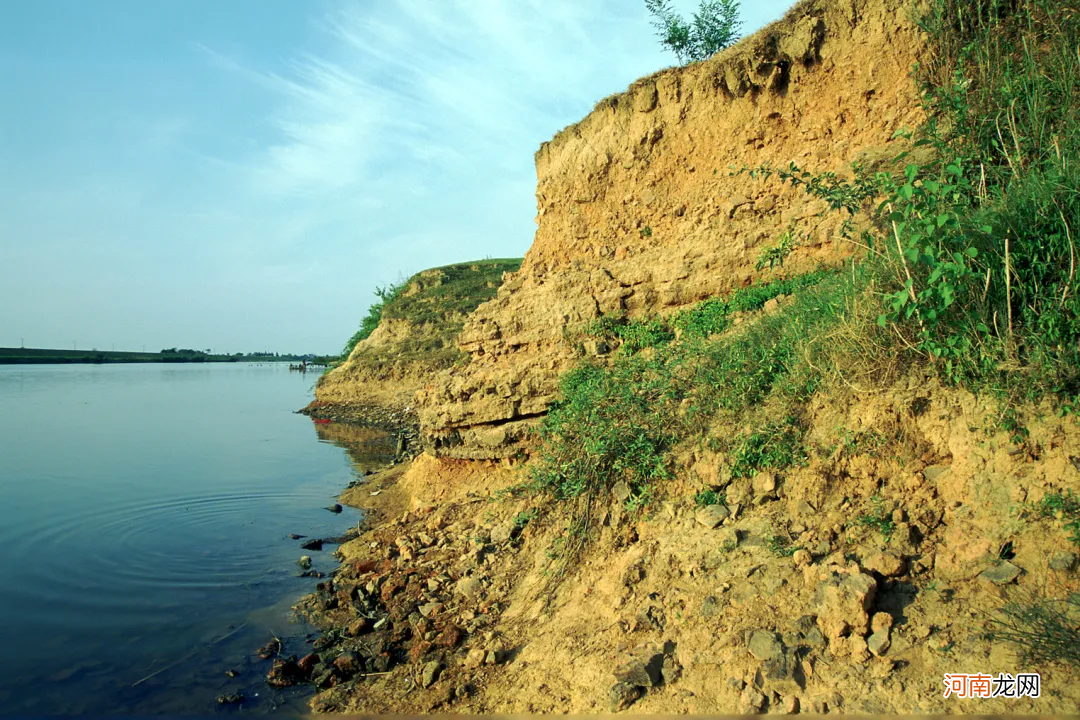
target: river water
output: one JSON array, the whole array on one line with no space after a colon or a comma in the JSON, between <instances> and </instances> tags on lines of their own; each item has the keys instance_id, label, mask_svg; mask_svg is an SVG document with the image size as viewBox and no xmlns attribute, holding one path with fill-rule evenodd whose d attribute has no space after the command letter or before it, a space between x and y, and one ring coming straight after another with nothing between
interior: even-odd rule
<instances>
[{"instance_id":1,"label":"river water","mask_svg":"<svg viewBox=\"0 0 1080 720\"><path fill-rule=\"evenodd\" d=\"M262 682L269 665L253 652L275 635L285 640L285 654L306 654L305 636L314 630L292 620L290 606L318 580L299 577L298 557L307 553L322 572L334 567L331 544L322 552L303 552L289 534L323 537L339 535L361 519L354 510L333 514L326 509L343 487L385 461L393 443L350 442L348 430L332 432L293 412L309 402L316 375L290 372L285 364L117 365L0 366L0 713L66 714L135 713L209 714L303 709L305 690L274 691ZM246 696L242 705L220 706L215 698L236 692Z\"/></svg>"}]
</instances>

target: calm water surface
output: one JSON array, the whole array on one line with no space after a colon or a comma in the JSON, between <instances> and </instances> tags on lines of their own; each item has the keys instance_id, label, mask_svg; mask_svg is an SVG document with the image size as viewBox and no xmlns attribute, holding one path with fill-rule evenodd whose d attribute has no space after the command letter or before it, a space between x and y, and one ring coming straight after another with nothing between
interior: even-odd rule
<instances>
[{"instance_id":1,"label":"calm water surface","mask_svg":"<svg viewBox=\"0 0 1080 720\"><path fill-rule=\"evenodd\" d=\"M294 411L308 402L316 375L291 373L285 364L145 365L0 366L0 659L0 713L230 713L303 708L303 691L277 693L261 682L269 666L252 652L275 634L286 640L286 653L305 654L304 636L312 630L291 620L290 605L318 581L298 576L297 558L310 553L318 570L334 567L330 551L306 553L287 535L338 536L360 519L349 509L337 516L324 509L347 483L385 461L386 446L350 445L347 432L328 433ZM241 707L219 707L216 696L239 691L248 698Z\"/></svg>"}]
</instances>

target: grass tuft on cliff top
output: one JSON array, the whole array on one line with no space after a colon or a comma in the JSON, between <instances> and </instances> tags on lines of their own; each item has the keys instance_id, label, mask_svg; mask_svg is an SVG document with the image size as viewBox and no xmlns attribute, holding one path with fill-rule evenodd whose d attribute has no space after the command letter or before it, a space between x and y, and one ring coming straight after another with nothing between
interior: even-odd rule
<instances>
[{"instance_id":1,"label":"grass tuft on cliff top","mask_svg":"<svg viewBox=\"0 0 1080 720\"><path fill-rule=\"evenodd\" d=\"M408 336L383 346L361 349L359 357L353 357L355 364L375 373L393 366L402 369L419 361L429 369L449 366L462 358L455 342L466 317L482 303L495 298L504 273L518 271L522 259L487 259L473 262L455 264L421 271L407 280L376 289L377 301L370 306L359 330L350 339L343 350L343 358L350 358L358 343L369 338L383 320L399 321L412 327Z\"/></svg>"}]
</instances>

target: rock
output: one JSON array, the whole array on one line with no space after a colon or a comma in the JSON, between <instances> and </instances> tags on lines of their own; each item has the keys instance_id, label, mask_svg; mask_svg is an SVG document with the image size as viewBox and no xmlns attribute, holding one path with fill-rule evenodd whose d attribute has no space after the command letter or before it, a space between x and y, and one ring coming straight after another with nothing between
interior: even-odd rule
<instances>
[{"instance_id":1,"label":"rock","mask_svg":"<svg viewBox=\"0 0 1080 720\"><path fill-rule=\"evenodd\" d=\"M301 545L301 549L308 550L317 551L321 551L323 546L323 540L319 539L311 539Z\"/></svg>"},{"instance_id":2,"label":"rock","mask_svg":"<svg viewBox=\"0 0 1080 720\"><path fill-rule=\"evenodd\" d=\"M368 631L371 626L371 621L366 618L359 618L348 625L345 632L351 637L357 637Z\"/></svg>"},{"instance_id":3,"label":"rock","mask_svg":"<svg viewBox=\"0 0 1080 720\"><path fill-rule=\"evenodd\" d=\"M356 656L350 653L346 653L337 657L333 662L333 666L341 673L345 675L353 675L361 669L360 664Z\"/></svg>"},{"instance_id":4,"label":"rock","mask_svg":"<svg viewBox=\"0 0 1080 720\"><path fill-rule=\"evenodd\" d=\"M291 659L287 659L277 658L266 678L267 684L277 689L289 687L295 685L303 679L303 674L296 662Z\"/></svg>"},{"instance_id":5,"label":"rock","mask_svg":"<svg viewBox=\"0 0 1080 720\"><path fill-rule=\"evenodd\" d=\"M482 589L482 583L478 578L472 577L462 578L455 586L457 593L466 597L472 597L478 594Z\"/></svg>"},{"instance_id":6,"label":"rock","mask_svg":"<svg viewBox=\"0 0 1080 720\"><path fill-rule=\"evenodd\" d=\"M720 609L720 603L716 597L710 595L703 600L701 608L701 614L703 617L710 618L716 616Z\"/></svg>"},{"instance_id":7,"label":"rock","mask_svg":"<svg viewBox=\"0 0 1080 720\"><path fill-rule=\"evenodd\" d=\"M491 531L490 536L491 542L497 545L501 545L509 542L512 537L515 527L513 521L509 521L496 526Z\"/></svg>"},{"instance_id":8,"label":"rock","mask_svg":"<svg viewBox=\"0 0 1080 720\"><path fill-rule=\"evenodd\" d=\"M783 701L784 712L789 715L798 713L800 708L800 704L798 696L792 695L787 695Z\"/></svg>"},{"instance_id":9,"label":"rock","mask_svg":"<svg viewBox=\"0 0 1080 720\"><path fill-rule=\"evenodd\" d=\"M792 557L794 562L797 567L805 567L811 564L812 560L811 554L806 549L800 549L795 551Z\"/></svg>"},{"instance_id":10,"label":"rock","mask_svg":"<svg viewBox=\"0 0 1080 720\"><path fill-rule=\"evenodd\" d=\"M1004 561L983 571L978 577L983 580L987 581L1000 586L1008 584L1016 580L1022 572L1021 568L1007 561Z\"/></svg>"},{"instance_id":11,"label":"rock","mask_svg":"<svg viewBox=\"0 0 1080 720\"><path fill-rule=\"evenodd\" d=\"M1076 552L1058 552L1051 557L1048 564L1051 570L1070 572L1076 569L1080 560Z\"/></svg>"},{"instance_id":12,"label":"rock","mask_svg":"<svg viewBox=\"0 0 1080 720\"><path fill-rule=\"evenodd\" d=\"M695 514L696 521L700 524L710 529L714 529L730 516L728 509L722 505L708 505L697 510Z\"/></svg>"},{"instance_id":13,"label":"rock","mask_svg":"<svg viewBox=\"0 0 1080 720\"><path fill-rule=\"evenodd\" d=\"M466 666L471 669L475 669L484 664L486 653L482 648L474 648L467 654L464 662Z\"/></svg>"},{"instance_id":14,"label":"rock","mask_svg":"<svg viewBox=\"0 0 1080 720\"><path fill-rule=\"evenodd\" d=\"M308 536L296 534L290 534L288 537L293 540L298 540L304 538Z\"/></svg>"},{"instance_id":15,"label":"rock","mask_svg":"<svg viewBox=\"0 0 1080 720\"><path fill-rule=\"evenodd\" d=\"M613 498L620 504L624 504L631 497L632 493L631 489L625 481L620 481L613 486L612 491Z\"/></svg>"},{"instance_id":16,"label":"rock","mask_svg":"<svg viewBox=\"0 0 1080 720\"><path fill-rule=\"evenodd\" d=\"M737 549L740 539L738 532L734 528L726 527L718 531L717 542L721 550L730 551Z\"/></svg>"},{"instance_id":17,"label":"rock","mask_svg":"<svg viewBox=\"0 0 1080 720\"><path fill-rule=\"evenodd\" d=\"M935 483L946 473L952 468L948 465L936 465L934 466L929 466L923 470L923 475L926 480L931 483Z\"/></svg>"},{"instance_id":18,"label":"rock","mask_svg":"<svg viewBox=\"0 0 1080 720\"><path fill-rule=\"evenodd\" d=\"M892 615L886 612L879 612L874 614L871 620L871 627L872 631L876 632L882 629L888 629L892 627L894 621Z\"/></svg>"},{"instance_id":19,"label":"rock","mask_svg":"<svg viewBox=\"0 0 1080 720\"><path fill-rule=\"evenodd\" d=\"M865 559L863 565L866 570L876 572L885 577L896 577L902 575L906 569L906 562L901 558L891 553L885 552L880 552L872 555Z\"/></svg>"},{"instance_id":20,"label":"rock","mask_svg":"<svg viewBox=\"0 0 1080 720\"><path fill-rule=\"evenodd\" d=\"M305 555L300 557L300 558L297 562L300 567L305 570L310 569L312 562L310 556Z\"/></svg>"},{"instance_id":21,"label":"rock","mask_svg":"<svg viewBox=\"0 0 1080 720\"><path fill-rule=\"evenodd\" d=\"M626 709L643 696L644 692L643 688L626 682L618 682L612 688L609 693L609 708L610 712L619 712Z\"/></svg>"},{"instance_id":22,"label":"rock","mask_svg":"<svg viewBox=\"0 0 1080 720\"><path fill-rule=\"evenodd\" d=\"M752 686L747 686L743 691L740 697L738 708L738 714L755 714L761 712L766 700L765 695Z\"/></svg>"},{"instance_id":23,"label":"rock","mask_svg":"<svg viewBox=\"0 0 1080 720\"><path fill-rule=\"evenodd\" d=\"M436 682L441 672L442 668L441 662L436 660L426 663L423 668L421 684L423 688L428 688Z\"/></svg>"},{"instance_id":24,"label":"rock","mask_svg":"<svg viewBox=\"0 0 1080 720\"><path fill-rule=\"evenodd\" d=\"M856 663L865 663L869 658L869 651L868 644L865 638L859 634L852 634L847 640L847 644L850 651L852 661Z\"/></svg>"},{"instance_id":25,"label":"rock","mask_svg":"<svg viewBox=\"0 0 1080 720\"><path fill-rule=\"evenodd\" d=\"M241 693L234 694L227 694L218 696L217 699L218 704L235 704L243 702L245 700L245 696Z\"/></svg>"},{"instance_id":26,"label":"rock","mask_svg":"<svg viewBox=\"0 0 1080 720\"><path fill-rule=\"evenodd\" d=\"M681 665L671 656L665 656L664 659L661 672L664 684L669 685L674 684L681 677L682 669Z\"/></svg>"},{"instance_id":27,"label":"rock","mask_svg":"<svg viewBox=\"0 0 1080 720\"><path fill-rule=\"evenodd\" d=\"M755 495L761 498L770 498L775 497L776 486L777 487L775 474L768 471L757 473L752 482L752 485Z\"/></svg>"},{"instance_id":28,"label":"rock","mask_svg":"<svg viewBox=\"0 0 1080 720\"><path fill-rule=\"evenodd\" d=\"M421 605L418 609L421 615L427 618L430 618L438 614L443 610L444 606L442 603L436 602L432 602Z\"/></svg>"},{"instance_id":29,"label":"rock","mask_svg":"<svg viewBox=\"0 0 1080 720\"><path fill-rule=\"evenodd\" d=\"M281 651L281 643L276 637L258 650L257 653L259 657L265 660L275 656Z\"/></svg>"},{"instance_id":30,"label":"rock","mask_svg":"<svg viewBox=\"0 0 1080 720\"><path fill-rule=\"evenodd\" d=\"M829 578L821 582L816 590L814 602L818 610L818 625L829 640L851 633L861 636L866 632L869 624L868 612L873 602L877 587L877 583L871 575L862 574L840 576L834 573Z\"/></svg>"},{"instance_id":31,"label":"rock","mask_svg":"<svg viewBox=\"0 0 1080 720\"><path fill-rule=\"evenodd\" d=\"M883 627L875 632L867 638L866 643L869 651L879 658L889 649L891 644L890 637L890 631L888 627Z\"/></svg>"},{"instance_id":32,"label":"rock","mask_svg":"<svg viewBox=\"0 0 1080 720\"><path fill-rule=\"evenodd\" d=\"M240 673L234 669L230 669L225 672L226 677L233 678L238 677Z\"/></svg>"},{"instance_id":33,"label":"rock","mask_svg":"<svg viewBox=\"0 0 1080 720\"><path fill-rule=\"evenodd\" d=\"M762 630L752 632L748 644L748 648L751 654L756 658L763 661L774 660L783 655L783 647L778 636L774 633Z\"/></svg>"},{"instance_id":34,"label":"rock","mask_svg":"<svg viewBox=\"0 0 1080 720\"><path fill-rule=\"evenodd\" d=\"M333 513L342 513L342 505L335 503L327 507L327 510Z\"/></svg>"},{"instance_id":35,"label":"rock","mask_svg":"<svg viewBox=\"0 0 1080 720\"><path fill-rule=\"evenodd\" d=\"M321 688L331 687L338 681L334 671L329 669L319 674L314 678L313 683L316 687Z\"/></svg>"},{"instance_id":36,"label":"rock","mask_svg":"<svg viewBox=\"0 0 1080 720\"><path fill-rule=\"evenodd\" d=\"M311 653L301 658L297 664L300 670L305 677L310 677L314 669L321 661L319 654Z\"/></svg>"},{"instance_id":37,"label":"rock","mask_svg":"<svg viewBox=\"0 0 1080 720\"><path fill-rule=\"evenodd\" d=\"M657 686L661 683L664 658L663 652L653 650L643 650L635 653L615 668L614 675L618 681L638 686L649 687Z\"/></svg>"}]
</instances>

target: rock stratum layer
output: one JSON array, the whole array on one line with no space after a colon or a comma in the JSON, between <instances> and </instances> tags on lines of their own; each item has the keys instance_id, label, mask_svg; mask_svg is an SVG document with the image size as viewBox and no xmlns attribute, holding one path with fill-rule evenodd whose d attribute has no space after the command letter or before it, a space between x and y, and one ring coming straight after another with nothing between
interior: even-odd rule
<instances>
[{"instance_id":1,"label":"rock stratum layer","mask_svg":"<svg viewBox=\"0 0 1080 720\"><path fill-rule=\"evenodd\" d=\"M869 165L892 154L895 131L918 126L921 116L917 93L908 75L923 45L907 5L900 0L809 0L796 5L787 16L709 60L687 67L668 69L638 81L624 93L602 100L583 121L562 131L536 153L538 230L520 271L508 275L495 298L479 307L467 320L457 342L471 362L431 377L418 394L421 426L428 450L437 456L479 459L507 457L519 452L531 427L557 397L559 375L575 359L572 332L602 314L623 311L632 316L667 313L754 282L756 258L787 229L806 238L785 263L793 273L843 261L856 247L840 238L840 214L822 215L824 204L775 180L755 179L731 170L762 165L843 171L859 160Z\"/></svg>"}]
</instances>

